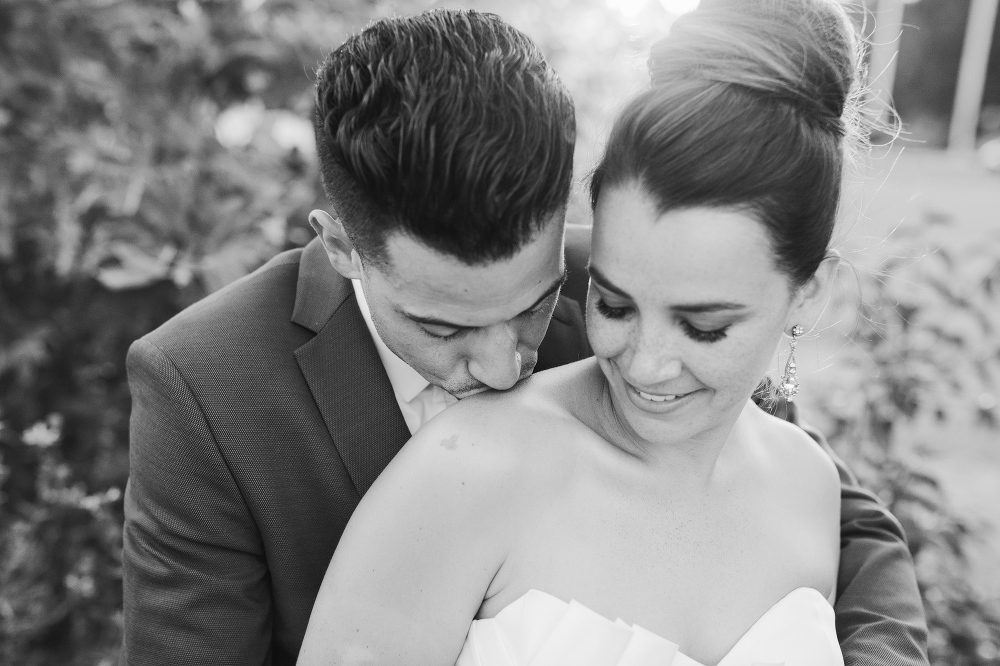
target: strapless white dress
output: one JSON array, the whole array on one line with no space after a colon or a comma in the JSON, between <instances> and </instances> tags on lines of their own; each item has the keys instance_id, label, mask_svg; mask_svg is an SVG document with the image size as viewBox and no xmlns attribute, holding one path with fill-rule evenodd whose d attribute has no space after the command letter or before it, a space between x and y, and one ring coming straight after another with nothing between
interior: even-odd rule
<instances>
[{"instance_id":1,"label":"strapless white dress","mask_svg":"<svg viewBox=\"0 0 1000 666\"><path fill-rule=\"evenodd\" d=\"M473 622L456 666L705 666L680 652L677 644L637 626L608 619L574 601L566 602L538 590L531 590L499 612L496 617ZM813 588L796 588L770 608L739 640L717 666L844 666L844 661L836 635L833 609L821 593Z\"/></svg>"}]
</instances>

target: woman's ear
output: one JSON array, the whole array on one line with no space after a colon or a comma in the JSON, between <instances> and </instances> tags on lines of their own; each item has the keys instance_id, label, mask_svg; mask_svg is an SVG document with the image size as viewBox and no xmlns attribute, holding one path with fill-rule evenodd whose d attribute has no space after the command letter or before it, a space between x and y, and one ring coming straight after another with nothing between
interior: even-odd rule
<instances>
[{"instance_id":1,"label":"woman's ear","mask_svg":"<svg viewBox=\"0 0 1000 666\"><path fill-rule=\"evenodd\" d=\"M360 258L341 220L320 209L316 209L309 214L309 223L316 233L324 247L331 263L337 272L349 279L362 279L362 267Z\"/></svg>"},{"instance_id":2,"label":"woman's ear","mask_svg":"<svg viewBox=\"0 0 1000 666\"><path fill-rule=\"evenodd\" d=\"M801 325L806 332L811 331L819 320L829 300L841 260L841 254L835 250L831 250L807 283L798 289L793 307L790 312L788 326Z\"/></svg>"}]
</instances>

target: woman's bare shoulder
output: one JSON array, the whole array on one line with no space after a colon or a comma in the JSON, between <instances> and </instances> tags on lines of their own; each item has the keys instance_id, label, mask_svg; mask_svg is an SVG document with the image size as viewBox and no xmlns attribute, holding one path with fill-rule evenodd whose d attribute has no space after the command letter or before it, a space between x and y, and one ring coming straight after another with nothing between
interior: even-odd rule
<instances>
[{"instance_id":1,"label":"woman's bare shoulder","mask_svg":"<svg viewBox=\"0 0 1000 666\"><path fill-rule=\"evenodd\" d=\"M490 391L463 399L428 422L413 436L390 466L416 468L440 482L450 478L473 479L484 492L499 485L509 487L513 478L520 487L538 475L545 475L547 466L556 465L584 427L574 415L571 406L578 391L577 371L558 368L527 378L510 390L502 392Z\"/></svg>"},{"instance_id":2,"label":"woman's bare shoulder","mask_svg":"<svg viewBox=\"0 0 1000 666\"><path fill-rule=\"evenodd\" d=\"M840 479L834 463L824 449L803 430L796 425L770 415L753 405L749 407L759 436L757 449L765 486L772 501L770 515L781 524L789 540L788 547L799 553L805 565L799 584L811 586L831 596L835 587L840 549Z\"/></svg>"},{"instance_id":3,"label":"woman's bare shoulder","mask_svg":"<svg viewBox=\"0 0 1000 666\"><path fill-rule=\"evenodd\" d=\"M797 425L772 416L751 403L747 409L754 422L756 433L756 453L765 482L778 496L781 503L787 510L789 519L796 517L833 534L839 534L840 494L840 478L832 459L819 444Z\"/></svg>"},{"instance_id":4,"label":"woman's bare shoulder","mask_svg":"<svg viewBox=\"0 0 1000 666\"><path fill-rule=\"evenodd\" d=\"M437 436L445 431L462 436L474 436L483 440L497 440L498 445L514 445L527 439L533 444L539 433L545 433L554 428L572 427L577 404L586 399L584 395L589 364L584 361L534 374L507 391L488 391L465 399L443 412L424 427Z\"/></svg>"},{"instance_id":5,"label":"woman's bare shoulder","mask_svg":"<svg viewBox=\"0 0 1000 666\"><path fill-rule=\"evenodd\" d=\"M752 415L768 461L778 474L800 477L806 484L817 483L822 484L821 489L829 491L833 488L839 497L839 475L831 458L815 440L801 428L794 424L769 414L750 402L746 410Z\"/></svg>"},{"instance_id":6,"label":"woman's bare shoulder","mask_svg":"<svg viewBox=\"0 0 1000 666\"><path fill-rule=\"evenodd\" d=\"M559 458L548 452L554 445L544 433L558 431L559 405L546 401L528 385L500 394L474 396L460 401L426 423L402 448L362 498L340 540L316 607L325 619L314 644L333 644L327 652L337 654L335 649L355 649L360 643L382 655L398 647L395 636L370 629L394 626L400 635L434 636L433 645L423 646L437 657L418 661L443 664L440 653L456 655L487 590L540 504L539 493L547 491L541 476L550 469L557 484ZM403 663L397 658L381 657L378 663Z\"/></svg>"}]
</instances>

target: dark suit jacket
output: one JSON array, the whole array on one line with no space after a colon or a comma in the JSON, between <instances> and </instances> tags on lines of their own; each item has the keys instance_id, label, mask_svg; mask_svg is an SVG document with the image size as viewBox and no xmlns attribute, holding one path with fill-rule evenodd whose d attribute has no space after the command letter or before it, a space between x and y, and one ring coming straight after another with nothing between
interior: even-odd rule
<instances>
[{"instance_id":1,"label":"dark suit jacket","mask_svg":"<svg viewBox=\"0 0 1000 666\"><path fill-rule=\"evenodd\" d=\"M314 599L339 538L359 499L410 435L349 283L332 269L322 248L315 241L304 249L283 253L257 271L196 304L132 345L127 362L133 399L129 482L126 490L124 548L124 640L121 664L294 664ZM876 500L860 489L841 464L844 479L844 546L837 625L851 664L921 664L925 631L911 563L899 526ZM563 297L540 350L539 370L577 360L589 354L578 304ZM579 296L586 277L579 260L588 254L586 231L570 231L571 293Z\"/></svg>"}]
</instances>

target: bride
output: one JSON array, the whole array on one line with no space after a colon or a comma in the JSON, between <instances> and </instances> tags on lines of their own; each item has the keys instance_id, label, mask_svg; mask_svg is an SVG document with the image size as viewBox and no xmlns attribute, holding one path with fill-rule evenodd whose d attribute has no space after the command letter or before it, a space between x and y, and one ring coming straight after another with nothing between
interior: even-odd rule
<instances>
[{"instance_id":1,"label":"bride","mask_svg":"<svg viewBox=\"0 0 1000 666\"><path fill-rule=\"evenodd\" d=\"M655 86L631 100L617 120L591 184L594 222L586 328L596 357L533 376L509 392L474 396L447 410L418 432L365 495L339 544L316 602L300 655L299 664L624 665L843 665L831 608L838 570L840 486L833 463L804 432L759 410L749 398L773 361L779 341L815 326L839 261L828 248L838 203L857 63L853 28L836 0L703 0L697 10L676 20L668 38L654 47L650 62Z\"/></svg>"}]
</instances>

